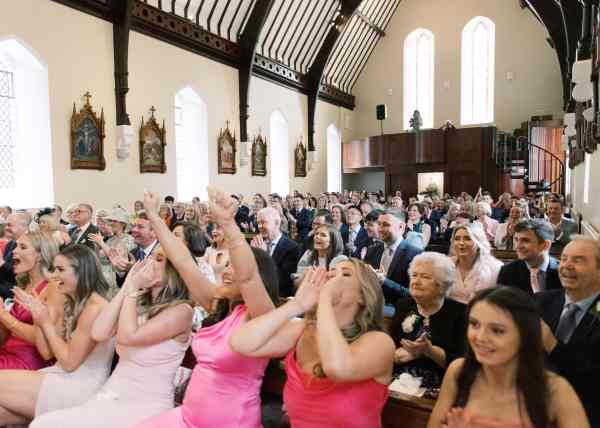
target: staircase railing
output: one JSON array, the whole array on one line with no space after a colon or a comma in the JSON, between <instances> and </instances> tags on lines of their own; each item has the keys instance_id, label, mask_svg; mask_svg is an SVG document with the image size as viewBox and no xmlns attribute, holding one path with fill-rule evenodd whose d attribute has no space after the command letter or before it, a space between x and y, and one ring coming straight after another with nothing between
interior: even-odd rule
<instances>
[{"instance_id":1,"label":"staircase railing","mask_svg":"<svg viewBox=\"0 0 600 428\"><path fill-rule=\"evenodd\" d=\"M564 184L565 166L563 161L552 152L542 147L528 142L526 137L516 137L510 134L498 132L492 151L492 155L496 164L505 174L509 174L514 179L520 179L524 181L526 191L564 193Z\"/></svg>"}]
</instances>

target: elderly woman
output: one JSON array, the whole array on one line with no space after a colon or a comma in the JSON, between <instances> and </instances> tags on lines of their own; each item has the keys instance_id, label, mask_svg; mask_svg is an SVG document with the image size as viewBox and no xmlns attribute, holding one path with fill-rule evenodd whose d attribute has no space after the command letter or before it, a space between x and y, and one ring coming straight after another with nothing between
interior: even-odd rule
<instances>
[{"instance_id":1,"label":"elderly woman","mask_svg":"<svg viewBox=\"0 0 600 428\"><path fill-rule=\"evenodd\" d=\"M41 211L37 219L37 223L39 224L39 230L46 233L50 234L58 244L61 247L65 245L68 245L71 241L69 234L65 231L60 223L60 220L53 212L48 209Z\"/></svg>"},{"instance_id":2,"label":"elderly woman","mask_svg":"<svg viewBox=\"0 0 600 428\"><path fill-rule=\"evenodd\" d=\"M453 231L450 251L457 270L457 276L455 284L450 292L449 297L466 304L470 301L477 291L495 286L499 272L503 264L491 254L491 247L480 225L474 224L457 225Z\"/></svg>"},{"instance_id":3,"label":"elderly woman","mask_svg":"<svg viewBox=\"0 0 600 428\"><path fill-rule=\"evenodd\" d=\"M525 219L526 211L526 205L516 204L510 209L507 221L498 225L495 238L495 247L499 249L513 249L514 228L521 220Z\"/></svg>"},{"instance_id":4,"label":"elderly woman","mask_svg":"<svg viewBox=\"0 0 600 428\"><path fill-rule=\"evenodd\" d=\"M344 246L339 232L335 226L327 224L323 224L314 230L313 241L313 248L305 251L298 264L296 274L292 274L297 286L302 279L307 268L311 267L322 267L327 270L340 261L348 259L343 254Z\"/></svg>"},{"instance_id":5,"label":"elderly woman","mask_svg":"<svg viewBox=\"0 0 600 428\"><path fill-rule=\"evenodd\" d=\"M496 231L498 227L499 222L491 217L492 211L490 204L486 202L478 202L475 206L475 215L476 219L474 223L481 225L484 231L487 240L493 243L496 235Z\"/></svg>"},{"instance_id":6,"label":"elderly woman","mask_svg":"<svg viewBox=\"0 0 600 428\"><path fill-rule=\"evenodd\" d=\"M450 201L448 205L448 209L446 213L441 217L440 222L440 232L444 232L450 227L452 227L452 224L460 212L461 208L460 204L453 201Z\"/></svg>"},{"instance_id":7,"label":"elderly woman","mask_svg":"<svg viewBox=\"0 0 600 428\"><path fill-rule=\"evenodd\" d=\"M435 252L425 252L414 257L409 268L410 281L409 286L410 296L399 300L396 305L395 315L390 329L391 335L396 345L395 362L399 371L406 372L422 378L427 387L439 387L446 368L451 361L463 354L464 337L466 325L466 305L446 297L453 285L456 275L455 265L449 257Z\"/></svg>"}]
</instances>

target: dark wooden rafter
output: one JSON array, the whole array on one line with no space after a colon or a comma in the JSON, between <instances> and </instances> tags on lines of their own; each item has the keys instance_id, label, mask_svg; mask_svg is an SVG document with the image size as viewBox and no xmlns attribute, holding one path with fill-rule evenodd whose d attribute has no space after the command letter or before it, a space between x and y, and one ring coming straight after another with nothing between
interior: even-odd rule
<instances>
[{"instance_id":1,"label":"dark wooden rafter","mask_svg":"<svg viewBox=\"0 0 600 428\"><path fill-rule=\"evenodd\" d=\"M250 83L257 42L262 28L273 5L276 0L257 0L255 5L242 33L241 34L238 43L240 50L239 63L238 67L239 71L239 98L240 120L240 141L247 141L248 100Z\"/></svg>"},{"instance_id":2,"label":"dark wooden rafter","mask_svg":"<svg viewBox=\"0 0 600 428\"><path fill-rule=\"evenodd\" d=\"M340 14L337 5L337 1L331 1L331 7L325 17L322 21L319 30L315 33L311 43L308 48L300 66L300 70L303 71L308 72L316 57L328 33L328 29L329 29L336 16Z\"/></svg>"},{"instance_id":3,"label":"dark wooden rafter","mask_svg":"<svg viewBox=\"0 0 600 428\"><path fill-rule=\"evenodd\" d=\"M131 125L127 112L126 103L126 96L129 90L128 81L128 59L129 37L131 26L134 0L113 0L112 4L114 20L113 25L113 31L114 61L116 112L116 121L117 125Z\"/></svg>"},{"instance_id":4,"label":"dark wooden rafter","mask_svg":"<svg viewBox=\"0 0 600 428\"><path fill-rule=\"evenodd\" d=\"M321 82L328 60L335 45L340 35L349 21L360 5L361 0L342 0L341 3L340 13L337 15L329 29L325 38L312 62L306 75L309 92L308 95L308 151L315 151L314 141L316 105Z\"/></svg>"},{"instance_id":5,"label":"dark wooden rafter","mask_svg":"<svg viewBox=\"0 0 600 428\"><path fill-rule=\"evenodd\" d=\"M581 33L583 15L581 3L577 0L525 0L526 5L541 23L545 26L557 55L563 79L563 89L564 109L571 110L575 107L571 102L571 67L576 58L577 52L577 41Z\"/></svg>"}]
</instances>

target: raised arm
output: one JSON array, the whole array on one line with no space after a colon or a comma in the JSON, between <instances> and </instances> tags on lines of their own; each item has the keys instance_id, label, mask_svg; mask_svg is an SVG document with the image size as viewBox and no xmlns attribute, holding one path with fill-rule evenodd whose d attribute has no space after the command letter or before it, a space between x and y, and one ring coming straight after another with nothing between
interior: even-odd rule
<instances>
[{"instance_id":1,"label":"raised arm","mask_svg":"<svg viewBox=\"0 0 600 428\"><path fill-rule=\"evenodd\" d=\"M129 274L123 288L125 297L120 309L117 333L117 339L120 344L130 346L150 346L178 336L191 330L193 310L188 304L181 304L164 309L157 315L146 322L140 323L137 308L137 300L140 295L147 292L151 292L150 287L157 285L153 281L153 267L154 261L150 260L142 265L137 265Z\"/></svg>"},{"instance_id":2,"label":"raised arm","mask_svg":"<svg viewBox=\"0 0 600 428\"><path fill-rule=\"evenodd\" d=\"M107 340L115 335L121 307L125 298L125 289L121 288L117 294L113 298L110 303L105 306L96 319L92 327L91 334L92 339L97 342L101 342Z\"/></svg>"},{"instance_id":3,"label":"raised arm","mask_svg":"<svg viewBox=\"0 0 600 428\"><path fill-rule=\"evenodd\" d=\"M222 225L226 244L229 249L229 255L242 296L247 307L251 318L257 317L271 310L275 307L269 296L261 279L255 259L251 249L237 225L234 219L235 211L235 206L229 197L222 191L215 188L209 187L209 197L211 213L216 222Z\"/></svg>"},{"instance_id":4,"label":"raised arm","mask_svg":"<svg viewBox=\"0 0 600 428\"><path fill-rule=\"evenodd\" d=\"M317 312L317 343L322 367L327 377L339 382L354 382L375 378L378 382L386 384L391 381L395 349L394 343L390 336L382 332L367 332L351 344L344 337L336 319L332 302L338 299L344 285L337 277L342 275L341 270L321 288Z\"/></svg>"},{"instance_id":5,"label":"raised arm","mask_svg":"<svg viewBox=\"0 0 600 428\"><path fill-rule=\"evenodd\" d=\"M234 332L230 339L230 346L237 352L247 356L275 358L284 356L288 351L294 347L305 328L305 321L297 317L311 310L316 304L319 292L317 284L321 282L327 272L321 268L315 270L311 267L307 272L304 280L293 299L276 309L245 323Z\"/></svg>"},{"instance_id":6,"label":"raised arm","mask_svg":"<svg viewBox=\"0 0 600 428\"><path fill-rule=\"evenodd\" d=\"M164 222L158 215L159 199L157 195L150 192L145 192L144 197L144 205L148 218L151 223L153 230L170 262L171 262L185 282L192 296L193 300L205 308L210 308L213 299L215 295L216 286L207 279L198 268L189 250L183 242L175 237Z\"/></svg>"},{"instance_id":7,"label":"raised arm","mask_svg":"<svg viewBox=\"0 0 600 428\"><path fill-rule=\"evenodd\" d=\"M33 344L35 341L35 327L31 324L22 322L16 318L8 311L4 309L4 302L0 297L0 324L7 335L12 333L13 335ZM30 295L24 291L17 287L14 287L14 292L17 297L25 298Z\"/></svg>"}]
</instances>

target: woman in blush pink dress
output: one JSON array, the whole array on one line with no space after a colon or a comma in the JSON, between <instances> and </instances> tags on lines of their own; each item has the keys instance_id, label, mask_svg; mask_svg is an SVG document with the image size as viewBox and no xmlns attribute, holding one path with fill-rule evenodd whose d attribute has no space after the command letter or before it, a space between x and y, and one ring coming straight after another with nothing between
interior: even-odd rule
<instances>
[{"instance_id":1,"label":"woman in blush pink dress","mask_svg":"<svg viewBox=\"0 0 600 428\"><path fill-rule=\"evenodd\" d=\"M136 428L184 427L189 428L261 428L260 389L268 358L256 358L243 356L231 350L229 343L232 333L251 319L272 310L277 299L277 268L268 254L262 250L250 248L234 220L235 207L230 198L222 192L209 188L211 211L214 219L222 226L226 244L229 251L230 264L223 273L223 285L216 287L198 269L187 247L170 233L158 215L158 198L154 195L146 193L144 203L153 228L165 252L184 279L194 301L209 309L214 298L225 299L228 306L223 320L211 326L201 328L192 339L192 349L197 360L184 399L182 406L140 423Z\"/></svg>"},{"instance_id":2,"label":"woman in blush pink dress","mask_svg":"<svg viewBox=\"0 0 600 428\"><path fill-rule=\"evenodd\" d=\"M188 300L188 293L183 281L158 246L153 252L151 258L134 266L129 272L124 285L95 321L92 331L93 338L98 341L106 341L116 335L117 349L120 359L110 378L93 398L80 406L48 413L36 419L30 424L30 428L104 428L127 428L151 415L173 408L174 378L189 345L193 312Z\"/></svg>"},{"instance_id":3,"label":"woman in blush pink dress","mask_svg":"<svg viewBox=\"0 0 600 428\"><path fill-rule=\"evenodd\" d=\"M393 340L383 330L383 294L375 274L366 264L356 259L338 262L328 273L322 268L308 271L294 299L275 310L249 321L236 331L231 340L233 349L245 355L271 358L285 356L286 383L284 389L284 403L293 428L381 428L381 411L388 397L388 385L391 381L395 348ZM304 319L295 318L304 313Z\"/></svg>"},{"instance_id":4,"label":"woman in blush pink dress","mask_svg":"<svg viewBox=\"0 0 600 428\"><path fill-rule=\"evenodd\" d=\"M0 349L0 369L12 369L35 370L45 367L46 363L35 346L35 329L31 312L17 301L13 305L10 311L4 310L4 303L0 298L0 335L2 342ZM46 276L58 251L58 245L49 234L38 232L29 232L19 238L14 253L14 270L19 282L26 284L22 289L24 293L35 295L44 295L48 283Z\"/></svg>"}]
</instances>

